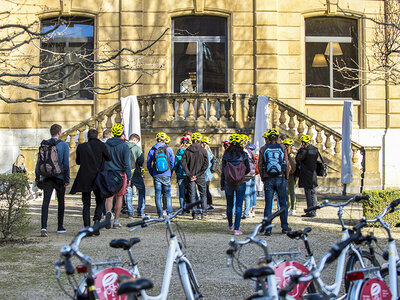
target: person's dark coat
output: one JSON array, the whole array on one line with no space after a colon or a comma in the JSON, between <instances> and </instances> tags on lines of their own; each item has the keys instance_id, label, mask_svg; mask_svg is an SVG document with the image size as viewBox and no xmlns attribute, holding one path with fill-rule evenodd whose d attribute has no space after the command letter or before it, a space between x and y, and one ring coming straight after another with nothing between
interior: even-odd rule
<instances>
[{"instance_id":1,"label":"person's dark coat","mask_svg":"<svg viewBox=\"0 0 400 300\"><path fill-rule=\"evenodd\" d=\"M309 144L305 147L299 149L296 158L296 163L300 166L299 179L298 184L300 188L305 188L309 189L314 188L318 186L317 181L317 176L316 172L317 160L319 156L319 151L314 145Z\"/></svg>"},{"instance_id":2,"label":"person's dark coat","mask_svg":"<svg viewBox=\"0 0 400 300\"><path fill-rule=\"evenodd\" d=\"M182 167L188 178L195 176L198 178L205 178L205 173L209 165L208 156L207 150L206 150L198 143L194 143L186 149L182 157L181 163Z\"/></svg>"},{"instance_id":3,"label":"person's dark coat","mask_svg":"<svg viewBox=\"0 0 400 300\"><path fill-rule=\"evenodd\" d=\"M85 143L79 144L76 150L76 162L80 167L70 192L71 194L75 194L77 192L89 192L93 190L95 180L98 172L103 171L104 167L104 161L110 161L111 157L104 143L97 139L91 139ZM92 147L92 153L90 150L88 144Z\"/></svg>"}]
</instances>

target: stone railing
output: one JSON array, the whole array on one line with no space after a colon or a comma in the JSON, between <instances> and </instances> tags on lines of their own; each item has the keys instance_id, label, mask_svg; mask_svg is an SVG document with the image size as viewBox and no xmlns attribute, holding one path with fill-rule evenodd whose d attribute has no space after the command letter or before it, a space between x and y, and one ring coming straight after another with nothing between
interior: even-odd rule
<instances>
[{"instance_id":1,"label":"stone railing","mask_svg":"<svg viewBox=\"0 0 400 300\"><path fill-rule=\"evenodd\" d=\"M245 94L209 94L205 93L193 94L180 94L158 94L138 96L140 112L142 135L151 137L158 131L166 131L172 137L178 137L184 130L197 131L211 135L217 148L223 136L234 132L245 133L250 135L254 134L254 127L258 96ZM325 185L340 185L341 142L342 138L341 134L279 100L270 98L268 106L270 127L275 127L295 140L298 146L301 135L308 134L313 138L314 143L320 150L328 165L328 177L323 179ZM378 160L374 159L379 152L379 148L365 147L352 141L354 181L355 193L362 186L380 187L380 178ZM121 103L116 103L105 110L71 128L64 132L61 139L69 143L71 154L75 152L76 144L85 142L85 130L96 127L100 134L106 128L110 129L115 122L122 122ZM149 146L144 143L144 149Z\"/></svg>"}]
</instances>

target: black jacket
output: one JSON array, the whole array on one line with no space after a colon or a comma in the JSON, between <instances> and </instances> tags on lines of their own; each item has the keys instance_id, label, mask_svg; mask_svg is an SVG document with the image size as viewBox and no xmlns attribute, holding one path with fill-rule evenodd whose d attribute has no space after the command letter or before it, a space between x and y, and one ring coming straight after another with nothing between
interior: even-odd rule
<instances>
[{"instance_id":1,"label":"black jacket","mask_svg":"<svg viewBox=\"0 0 400 300\"><path fill-rule=\"evenodd\" d=\"M300 148L296 156L296 162L299 167L300 165L299 181L298 183L299 187L309 189L314 188L318 186L317 181L317 177L316 170L317 160L319 156L319 151L314 145L309 144L304 148Z\"/></svg>"},{"instance_id":2,"label":"black jacket","mask_svg":"<svg viewBox=\"0 0 400 300\"><path fill-rule=\"evenodd\" d=\"M111 157L104 143L97 139L91 139L87 142L78 145L76 151L76 162L80 167L70 192L71 194L75 194L77 192L90 192L93 188L95 179L98 173L103 170L104 166L104 161L110 161ZM91 152L87 144L90 144L92 150Z\"/></svg>"},{"instance_id":3,"label":"black jacket","mask_svg":"<svg viewBox=\"0 0 400 300\"><path fill-rule=\"evenodd\" d=\"M184 153L181 161L182 167L188 178L195 176L198 178L205 178L205 173L209 165L208 154L206 150L198 143L194 143L186 149Z\"/></svg>"}]
</instances>

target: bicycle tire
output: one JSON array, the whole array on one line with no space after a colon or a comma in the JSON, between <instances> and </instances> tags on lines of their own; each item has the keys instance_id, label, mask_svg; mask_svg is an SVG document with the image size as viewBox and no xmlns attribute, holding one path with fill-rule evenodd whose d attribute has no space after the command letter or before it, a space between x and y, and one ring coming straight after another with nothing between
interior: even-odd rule
<instances>
[{"instance_id":1,"label":"bicycle tire","mask_svg":"<svg viewBox=\"0 0 400 300\"><path fill-rule=\"evenodd\" d=\"M383 280L387 285L389 287L390 287L388 275L389 275L389 271L388 267L383 267L380 272ZM400 295L400 271L398 268L397 270L397 286L398 292L397 290L397 295Z\"/></svg>"},{"instance_id":2,"label":"bicycle tire","mask_svg":"<svg viewBox=\"0 0 400 300\"><path fill-rule=\"evenodd\" d=\"M187 300L194 300L194 293L187 265L185 262L182 262L178 264L178 271L181 283Z\"/></svg>"},{"instance_id":3,"label":"bicycle tire","mask_svg":"<svg viewBox=\"0 0 400 300\"><path fill-rule=\"evenodd\" d=\"M355 267L356 263L359 263L358 258L356 254L352 253L349 258L346 264L345 273L346 274L351 271L357 269L361 268L361 266L357 267ZM380 267L380 264L375 257L368 252L364 250L363 249L360 253L364 261L368 260L368 261L372 263L373 266L377 266ZM344 280L345 284L345 290L347 294L350 284L351 283L346 280Z\"/></svg>"}]
</instances>

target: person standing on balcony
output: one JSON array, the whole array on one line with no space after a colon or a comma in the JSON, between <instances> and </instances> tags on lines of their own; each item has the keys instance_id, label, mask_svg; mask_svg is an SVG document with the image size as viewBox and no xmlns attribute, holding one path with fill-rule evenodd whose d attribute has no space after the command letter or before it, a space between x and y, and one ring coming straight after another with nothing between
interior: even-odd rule
<instances>
[{"instance_id":1,"label":"person standing on balcony","mask_svg":"<svg viewBox=\"0 0 400 300\"><path fill-rule=\"evenodd\" d=\"M57 233L65 233L66 229L63 227L65 204L65 191L70 182L69 155L69 148L68 144L60 140L62 127L58 124L53 124L50 128L51 139L42 142L42 144L45 142L55 145L57 156L57 160L60 173L54 176L44 176L43 183L43 201L41 211L41 237L48 237L47 230L48 210L51 197L54 189L56 192L58 204L58 224ZM39 164L39 159L38 159L35 170L35 182L37 186L39 184L42 168ZM39 148L39 153L41 152Z\"/></svg>"},{"instance_id":2,"label":"person standing on balcony","mask_svg":"<svg viewBox=\"0 0 400 300\"><path fill-rule=\"evenodd\" d=\"M175 162L174 169L177 179L179 198L180 207L182 208L184 206L185 202L185 198L187 187L186 173L184 171L181 162L184 153L186 149L190 146L191 142L190 138L186 136L182 136L181 138L179 147L177 152L175 156Z\"/></svg>"},{"instance_id":3,"label":"person standing on balcony","mask_svg":"<svg viewBox=\"0 0 400 300\"><path fill-rule=\"evenodd\" d=\"M208 156L208 163L209 161L208 167L205 174L206 187L207 201L207 210L209 211L213 211L214 209L212 205L212 196L210 192L210 183L213 178L214 180L214 176L211 171L212 161L213 160L214 156L209 145L211 143L211 139L209 137L203 136L201 141L202 143L203 148L206 149Z\"/></svg>"},{"instance_id":4,"label":"person standing on balcony","mask_svg":"<svg viewBox=\"0 0 400 300\"><path fill-rule=\"evenodd\" d=\"M296 162L300 168L299 177L299 181L298 183L299 187L304 188L306 198L307 208L317 205L317 198L316 194L315 189L318 186L317 181L317 175L316 171L317 161L319 154L318 148L312 145L311 144L311 135L303 135L301 138L301 147L298 151L296 158ZM316 217L316 210L302 215L302 217Z\"/></svg>"},{"instance_id":5,"label":"person standing on balcony","mask_svg":"<svg viewBox=\"0 0 400 300\"><path fill-rule=\"evenodd\" d=\"M189 198L189 203L192 203L196 201L196 184L199 191L201 204L201 218L204 220L208 220L209 218L207 214L207 201L206 188L205 173L209 165L208 155L206 150L201 146L201 142L202 136L199 132L194 132L191 137L192 145L187 148L183 155L181 163L184 171L187 177L188 182ZM193 216L195 219L195 215L193 212Z\"/></svg>"},{"instance_id":6,"label":"person standing on balcony","mask_svg":"<svg viewBox=\"0 0 400 300\"><path fill-rule=\"evenodd\" d=\"M117 123L113 125L112 130L113 137L108 139L105 144L108 150L111 155L111 161L105 161L105 170L113 170L119 172L123 180L123 185L120 191L116 194L106 199L105 207L106 209L106 218L112 219L111 218L112 215L113 201L115 195L115 204L114 209L115 215L113 224L113 228L120 228L121 226L119 219L122 207L122 200L124 195L126 194L127 186L130 186L131 171L130 160L130 151L129 147L125 141L123 137L124 131L124 125ZM111 227L107 226L106 228L108 229Z\"/></svg>"},{"instance_id":7,"label":"person standing on balcony","mask_svg":"<svg viewBox=\"0 0 400 300\"><path fill-rule=\"evenodd\" d=\"M82 212L84 227L90 226L91 191L93 191L95 196L96 205L93 220L95 224L100 221L104 208L104 199L102 198L98 189L94 189L95 185L94 183L97 175L100 172L104 170L104 161L110 161L111 157L104 143L101 142L98 138L98 132L94 129L90 129L87 134L88 142L84 143L78 145L76 151L76 164L80 166L78 172L71 189L70 194L74 194L78 192L82 192L82 198L83 208ZM99 231L93 233L99 235Z\"/></svg>"},{"instance_id":8,"label":"person standing on balcony","mask_svg":"<svg viewBox=\"0 0 400 300\"><path fill-rule=\"evenodd\" d=\"M289 207L288 215L296 215L296 196L295 192L296 174L295 176L296 168L296 150L294 146L294 142L291 138L287 138L283 140L283 144L285 147L287 151L288 155L288 161L290 165L290 169L289 178L287 182L288 205Z\"/></svg>"},{"instance_id":9,"label":"person standing on balcony","mask_svg":"<svg viewBox=\"0 0 400 300\"><path fill-rule=\"evenodd\" d=\"M167 215L172 214L171 182L172 170L174 163L174 155L172 149L168 147L165 143L167 136L165 132L159 132L156 136L157 143L149 150L147 158L147 168L150 174L153 178L155 193L155 202L157 210L158 217L163 217L162 200L162 194L165 194L167 205L166 211Z\"/></svg>"},{"instance_id":10,"label":"person standing on balcony","mask_svg":"<svg viewBox=\"0 0 400 300\"><path fill-rule=\"evenodd\" d=\"M272 210L274 193L276 192L278 197L278 201L280 209L285 209L284 213L280 215L282 233L287 233L292 229L288 226L287 193L287 178L289 177L290 167L288 164L288 157L286 149L278 142L279 134L278 130L276 128L272 128L263 134L266 144L259 150L259 163L258 163L260 175L264 184L265 202L264 217L267 217L272 214ZM269 229L264 233L267 235L271 235L271 229Z\"/></svg>"},{"instance_id":11,"label":"person standing on balcony","mask_svg":"<svg viewBox=\"0 0 400 300\"><path fill-rule=\"evenodd\" d=\"M221 177L221 190L224 190L226 195L227 205L226 213L228 221L228 231L234 231L234 235L241 235L242 233L239 229L242 216L243 202L246 188L245 177L250 171L250 167L248 157L241 145L241 138L239 134L232 134L229 139L230 145L222 156ZM233 206L235 197L236 197L235 217L235 221L233 225Z\"/></svg>"},{"instance_id":12,"label":"person standing on balcony","mask_svg":"<svg viewBox=\"0 0 400 300\"><path fill-rule=\"evenodd\" d=\"M134 213L133 200L133 186L137 187L138 193L138 198L137 217L141 218L144 216L145 202L145 186L143 178L144 170L143 166L144 162L144 156L142 150L138 145L140 141L140 137L137 133L130 134L128 145L130 149L130 161L132 174L131 181L131 185L127 187L126 199L126 203L128 215L128 218L133 218Z\"/></svg>"}]
</instances>

